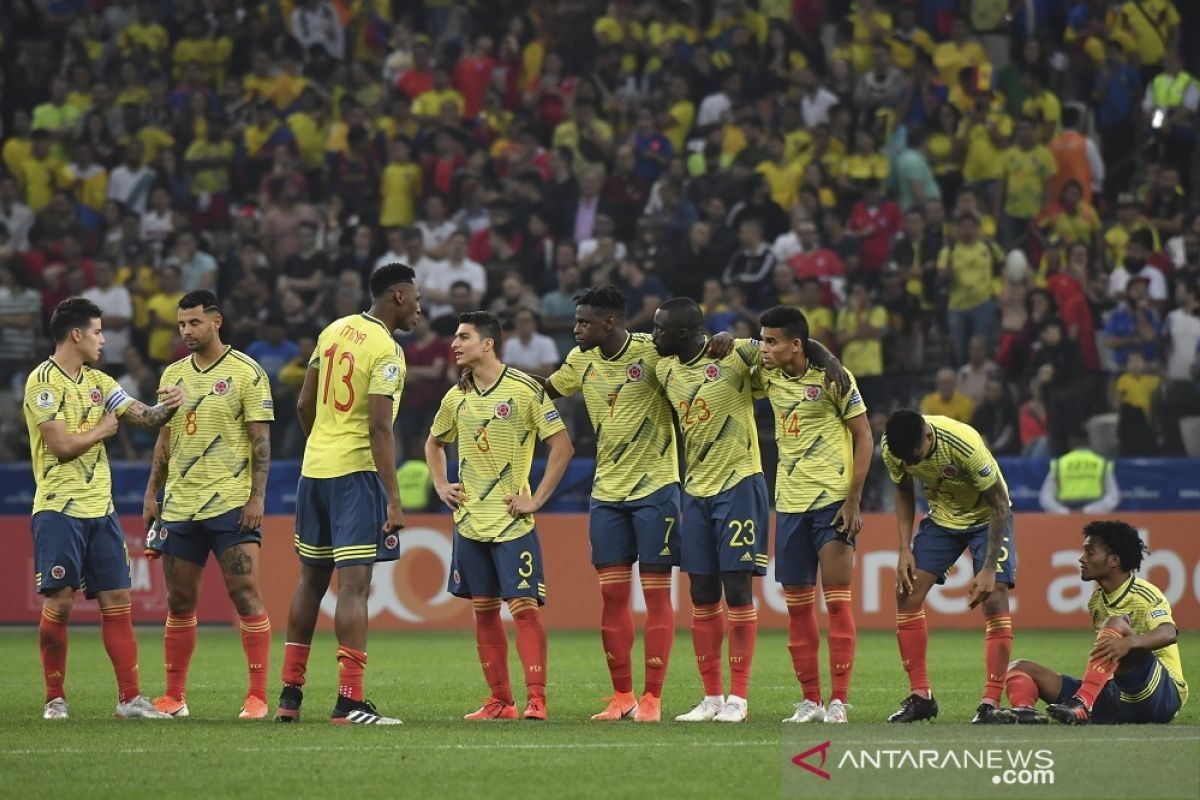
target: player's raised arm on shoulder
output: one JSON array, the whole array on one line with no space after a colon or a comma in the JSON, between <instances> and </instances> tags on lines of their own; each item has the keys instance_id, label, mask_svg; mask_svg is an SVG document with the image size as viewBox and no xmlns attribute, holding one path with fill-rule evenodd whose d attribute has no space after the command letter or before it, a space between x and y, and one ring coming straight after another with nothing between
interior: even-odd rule
<instances>
[{"instance_id":1,"label":"player's raised arm on shoulder","mask_svg":"<svg viewBox=\"0 0 1200 800\"><path fill-rule=\"evenodd\" d=\"M311 435L315 419L316 411L317 388L319 383L319 371L317 367L310 365L306 373L297 401L297 411L300 424L306 439Z\"/></svg>"},{"instance_id":2,"label":"player's raised arm on shoulder","mask_svg":"<svg viewBox=\"0 0 1200 800\"><path fill-rule=\"evenodd\" d=\"M368 435L373 461L387 499L387 518L384 527L391 532L404 527L403 512L400 502L398 483L396 477L395 448L395 438L393 430L393 411L394 399L393 395L379 394L370 394L369 398L368 417Z\"/></svg>"},{"instance_id":3,"label":"player's raised arm on shoulder","mask_svg":"<svg viewBox=\"0 0 1200 800\"><path fill-rule=\"evenodd\" d=\"M151 467L143 502L143 520L147 531L154 520L160 518L160 510L157 498L165 483L168 473L170 454L170 439L171 433L169 427L163 426L159 430L152 457Z\"/></svg>"},{"instance_id":4,"label":"player's raised arm on shoulder","mask_svg":"<svg viewBox=\"0 0 1200 800\"><path fill-rule=\"evenodd\" d=\"M546 377L532 373L526 373L529 377L541 386L551 400L558 399L564 396L554 385L552 380L560 371L556 370Z\"/></svg>"}]
</instances>

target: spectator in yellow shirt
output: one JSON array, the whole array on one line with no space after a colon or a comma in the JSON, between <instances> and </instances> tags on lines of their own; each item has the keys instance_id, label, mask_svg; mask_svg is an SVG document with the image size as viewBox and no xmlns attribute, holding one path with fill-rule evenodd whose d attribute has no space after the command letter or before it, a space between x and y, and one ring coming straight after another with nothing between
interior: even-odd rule
<instances>
[{"instance_id":1,"label":"spectator in yellow shirt","mask_svg":"<svg viewBox=\"0 0 1200 800\"><path fill-rule=\"evenodd\" d=\"M381 199L380 226L386 228L405 227L413 225L415 205L421 194L422 188L422 174L418 165L410 160L411 143L405 136L396 136L389 143L389 162L382 172L380 192Z\"/></svg>"},{"instance_id":2,"label":"spectator in yellow shirt","mask_svg":"<svg viewBox=\"0 0 1200 800\"><path fill-rule=\"evenodd\" d=\"M107 201L108 173L101 165L94 162L91 145L85 141L78 141L74 148L74 160L69 164L63 166L59 174L59 186L67 190L75 201L84 207L96 226L100 223L100 215Z\"/></svg>"},{"instance_id":3,"label":"spectator in yellow shirt","mask_svg":"<svg viewBox=\"0 0 1200 800\"><path fill-rule=\"evenodd\" d=\"M1125 371L1117 379L1113 388L1113 406L1119 410L1123 406L1130 406L1140 411L1144 416L1147 423L1153 425L1154 415L1154 398L1161 384L1161 379L1157 374L1147 373L1147 363L1144 355L1141 351L1135 350L1128 353Z\"/></svg>"},{"instance_id":4,"label":"spectator in yellow shirt","mask_svg":"<svg viewBox=\"0 0 1200 800\"><path fill-rule=\"evenodd\" d=\"M968 343L973 336L981 335L991 343L997 322L995 305L993 301L993 280L1005 258L996 243L981 237L978 216L965 211L957 216L956 238L940 251L937 266L940 280L948 285L947 321L956 367L967 360Z\"/></svg>"},{"instance_id":5,"label":"spectator in yellow shirt","mask_svg":"<svg viewBox=\"0 0 1200 800\"><path fill-rule=\"evenodd\" d=\"M1027 70L1023 78L1023 85L1027 96L1021 107L1021 114L1037 121L1039 128L1039 141L1044 144L1048 143L1061 131L1062 109L1060 101L1054 93L1045 88L1046 77L1044 66Z\"/></svg>"},{"instance_id":6,"label":"spectator in yellow shirt","mask_svg":"<svg viewBox=\"0 0 1200 800\"><path fill-rule=\"evenodd\" d=\"M52 199L55 184L62 167L61 161L51 153L51 136L44 130L35 130L32 135L31 154L22 164L17 177L25 192L25 203L36 213L47 207Z\"/></svg>"},{"instance_id":7,"label":"spectator in yellow shirt","mask_svg":"<svg viewBox=\"0 0 1200 800\"><path fill-rule=\"evenodd\" d=\"M443 104L448 101L454 102L460 119L465 108L465 101L461 93L452 87L448 71L442 67L436 67L433 71L433 88L420 94L413 102L412 111L417 118L424 121L436 120L440 114Z\"/></svg>"},{"instance_id":8,"label":"spectator in yellow shirt","mask_svg":"<svg viewBox=\"0 0 1200 800\"><path fill-rule=\"evenodd\" d=\"M1032 119L1024 117L1016 121L1015 133L1016 143L1005 153L1004 176L997 204L997 217L1002 212L1003 224L1001 242L1006 249L1016 247L1026 236L1030 225L1052 198L1053 179L1058 169L1052 152L1037 141L1036 128Z\"/></svg>"},{"instance_id":9,"label":"spectator in yellow shirt","mask_svg":"<svg viewBox=\"0 0 1200 800\"><path fill-rule=\"evenodd\" d=\"M946 85L953 86L958 85L961 69L968 67L979 67L987 62L986 54L981 45L970 37L970 30L967 20L957 16L951 23L950 40L940 44L934 49L933 58L934 64Z\"/></svg>"},{"instance_id":10,"label":"spectator in yellow shirt","mask_svg":"<svg viewBox=\"0 0 1200 800\"><path fill-rule=\"evenodd\" d=\"M1153 253L1162 251L1161 241L1158 231L1143 212L1143 206L1132 193L1123 193L1118 196L1116 222L1107 229L1104 234L1107 262L1113 269L1123 265L1131 235L1140 230L1149 230L1153 241Z\"/></svg>"},{"instance_id":11,"label":"spectator in yellow shirt","mask_svg":"<svg viewBox=\"0 0 1200 800\"><path fill-rule=\"evenodd\" d=\"M920 409L923 414L945 416L966 424L970 424L974 410L974 403L969 397L958 390L955 371L951 368L945 367L936 372L935 391L925 394L920 403Z\"/></svg>"},{"instance_id":12,"label":"spectator in yellow shirt","mask_svg":"<svg viewBox=\"0 0 1200 800\"><path fill-rule=\"evenodd\" d=\"M850 282L846 307L839 312L836 325L836 334L843 364L855 376L864 401L871 407L883 407L886 392L883 375L884 371L882 338L888 327L888 312L883 306L873 304L867 285L862 279L855 279Z\"/></svg>"},{"instance_id":13,"label":"spectator in yellow shirt","mask_svg":"<svg viewBox=\"0 0 1200 800\"><path fill-rule=\"evenodd\" d=\"M161 365L172 360L173 345L178 329L177 315L178 303L184 294L180 289L180 269L173 265L165 265L159 269L159 291L147 298L145 308L147 316L146 321L147 349L150 359Z\"/></svg>"},{"instance_id":14,"label":"spectator in yellow shirt","mask_svg":"<svg viewBox=\"0 0 1200 800\"><path fill-rule=\"evenodd\" d=\"M17 109L13 116L12 132L4 142L0 157L5 167L12 176L19 179L22 165L32 154L31 121L29 113L25 110Z\"/></svg>"},{"instance_id":15,"label":"spectator in yellow shirt","mask_svg":"<svg viewBox=\"0 0 1200 800\"><path fill-rule=\"evenodd\" d=\"M156 21L156 4L148 0L143 0L137 4L136 21L123 29L118 37L118 45L122 56L128 58L134 55L136 49L143 48L154 61L159 61L166 52L169 45L169 39L166 29Z\"/></svg>"},{"instance_id":16,"label":"spectator in yellow shirt","mask_svg":"<svg viewBox=\"0 0 1200 800\"><path fill-rule=\"evenodd\" d=\"M1013 129L1012 119L1002 111L993 109L991 96L979 95L970 114L960 122L957 138L960 146L965 148L965 157L963 165L963 179L966 184L978 184L984 195L985 206L990 204L994 198L996 182L1003 176L1004 162L1002 154L1008 148Z\"/></svg>"},{"instance_id":17,"label":"spectator in yellow shirt","mask_svg":"<svg viewBox=\"0 0 1200 800\"><path fill-rule=\"evenodd\" d=\"M851 13L849 19L853 29L850 55L852 65L856 74L862 74L871 69L872 49L875 44L885 43L891 32L893 25L891 14L885 10L878 8L877 0L857 0L856 6Z\"/></svg>"},{"instance_id":18,"label":"spectator in yellow shirt","mask_svg":"<svg viewBox=\"0 0 1200 800\"><path fill-rule=\"evenodd\" d=\"M1063 186L1058 203L1052 205L1042 217L1042 227L1059 236L1065 243L1084 242L1095 252L1099 252L1099 236L1101 228L1099 216L1093 207L1082 200L1082 187L1078 181L1070 180Z\"/></svg>"}]
</instances>

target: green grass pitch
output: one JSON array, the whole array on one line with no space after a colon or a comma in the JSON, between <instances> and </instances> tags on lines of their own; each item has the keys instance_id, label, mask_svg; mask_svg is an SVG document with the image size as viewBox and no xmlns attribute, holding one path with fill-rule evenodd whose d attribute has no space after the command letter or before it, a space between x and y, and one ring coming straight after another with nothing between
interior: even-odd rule
<instances>
[{"instance_id":1,"label":"green grass pitch","mask_svg":"<svg viewBox=\"0 0 1200 800\"><path fill-rule=\"evenodd\" d=\"M373 634L366 692L384 712L404 719L403 727L345 729L327 724L336 678L332 639L327 633L314 642L302 724L288 726L236 721L246 678L239 638L233 630L202 628L189 682L190 719L159 722L113 720L115 685L97 629L72 629L67 683L72 719L57 724L41 720L42 681L33 629L0 630L0 796L19 797L69 793L94 798L238 797L605 798L772 798L782 796L781 719L789 714L798 692L781 630L760 633L754 666L749 722L741 725L590 723L610 689L597 632L550 632L549 723L466 723L460 720L486 694L470 633ZM929 664L942 715L934 724L900 728L881 724L907 692L893 636L890 632L861 632L852 691L851 724L835 734L862 747L901 742L969 746L1015 744L1100 753L1092 772L1071 775L1059 768L1056 787L1060 797L1163 797L1136 778L1139 768L1162 770L1164 747L1184 747L1193 768L1200 746L1200 701L1193 699L1171 726L1073 729L1060 726L979 728L966 725L977 702L983 678L983 631L931 631ZM1028 657L1078 675L1092 639L1086 632L1035 632L1017 630L1013 657ZM664 700L664 719L689 709L701 693L687 632L676 639ZM139 633L143 690L152 694L162 689L160 629L142 628ZM1200 633L1187 633L1181 642L1185 664L1199 687ZM892 773L879 773L895 797L937 797ZM1037 791L987 787L979 797L1040 797ZM276 698L283 637L276 635L269 698ZM834 732L822 725L799 736L816 744ZM977 783L946 797L971 797ZM514 677L520 678L514 647L510 647Z\"/></svg>"}]
</instances>

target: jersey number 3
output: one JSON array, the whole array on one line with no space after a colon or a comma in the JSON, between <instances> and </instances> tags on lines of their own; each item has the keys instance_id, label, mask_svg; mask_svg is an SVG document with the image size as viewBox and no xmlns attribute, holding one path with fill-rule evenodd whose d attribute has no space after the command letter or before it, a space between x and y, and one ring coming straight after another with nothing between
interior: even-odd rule
<instances>
[{"instance_id":1,"label":"jersey number 3","mask_svg":"<svg viewBox=\"0 0 1200 800\"><path fill-rule=\"evenodd\" d=\"M337 358L337 345L333 344L321 354L327 359L322 397L322 403L328 405L330 397L332 376L335 366L345 363L345 370L340 379L348 391L348 396L344 403L338 401L336 387L333 391L333 407L340 412L348 412L353 406L355 398L355 392L352 382L352 377L355 366L355 357L348 351L344 351Z\"/></svg>"}]
</instances>

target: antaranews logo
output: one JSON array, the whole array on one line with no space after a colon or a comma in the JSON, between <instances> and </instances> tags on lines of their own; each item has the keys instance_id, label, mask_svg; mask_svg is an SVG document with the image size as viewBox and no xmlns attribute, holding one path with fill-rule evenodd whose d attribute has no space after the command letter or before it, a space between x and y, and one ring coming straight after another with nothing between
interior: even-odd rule
<instances>
[{"instance_id":1,"label":"antaranews logo","mask_svg":"<svg viewBox=\"0 0 1200 800\"><path fill-rule=\"evenodd\" d=\"M847 777L851 774L870 780L868 774L872 772L887 773L910 771L931 771L923 779L936 779L935 774L959 771L977 771L990 776L990 783L999 786L1055 785L1055 759L1050 749L968 748L847 748L842 752L831 752L832 741L824 741L791 757L791 763L823 781L832 781L834 771L853 771L838 778ZM828 761L830 765L828 772L825 767Z\"/></svg>"},{"instance_id":2,"label":"antaranews logo","mask_svg":"<svg viewBox=\"0 0 1200 800\"><path fill-rule=\"evenodd\" d=\"M823 769L826 762L828 750L831 745L831 741L826 741L798 754L792 758L792 763L829 782L831 774ZM807 759L819 753L820 759L819 765L815 766L808 763Z\"/></svg>"}]
</instances>

